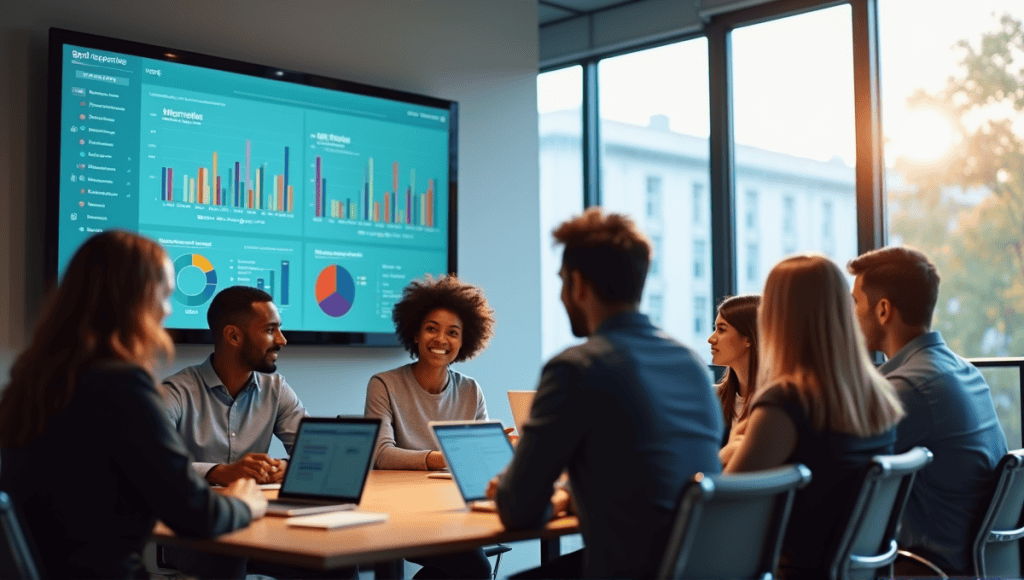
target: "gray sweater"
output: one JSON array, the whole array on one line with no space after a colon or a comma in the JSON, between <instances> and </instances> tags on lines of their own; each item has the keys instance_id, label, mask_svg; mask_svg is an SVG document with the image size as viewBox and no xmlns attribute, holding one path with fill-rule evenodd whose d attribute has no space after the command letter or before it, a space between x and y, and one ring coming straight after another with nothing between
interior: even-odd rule
<instances>
[{"instance_id":1,"label":"gray sweater","mask_svg":"<svg viewBox=\"0 0 1024 580\"><path fill-rule=\"evenodd\" d=\"M430 394L420 386L412 371L413 362L401 367L374 375L368 383L364 415L382 419L376 450L375 468L381 469L425 470L428 452L439 449L427 422L450 420L484 420L488 418L482 390L475 380L449 368L447 384L439 394Z\"/></svg>"}]
</instances>

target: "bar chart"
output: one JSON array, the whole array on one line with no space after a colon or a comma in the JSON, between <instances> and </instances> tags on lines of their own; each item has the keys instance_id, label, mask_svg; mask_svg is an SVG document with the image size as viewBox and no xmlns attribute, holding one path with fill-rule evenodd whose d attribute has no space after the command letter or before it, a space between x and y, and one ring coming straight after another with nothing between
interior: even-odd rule
<instances>
[{"instance_id":1,"label":"bar chart","mask_svg":"<svg viewBox=\"0 0 1024 580\"><path fill-rule=\"evenodd\" d=\"M140 171L142 175L139 215L140 223L158 227L191 227L252 235L288 235L294 232L303 208L303 153L302 112L288 107L178 89L171 91L154 87L144 91L141 98L140 143Z\"/></svg>"},{"instance_id":2,"label":"bar chart","mask_svg":"<svg viewBox=\"0 0 1024 580\"><path fill-rule=\"evenodd\" d=\"M390 188L378 193L374 185L374 158L369 158L366 162L361 183L352 188L352 183L340 184L341 193L328 194L328 181L325 176L326 170L324 158L318 155L315 159L315 217L328 217L338 220L352 220L413 225L431 228L436 227L436 198L433 178L428 178L422 191L417 189L415 168L409 170L408 182L403 191L400 186L398 161L392 162Z\"/></svg>"},{"instance_id":3,"label":"bar chart","mask_svg":"<svg viewBox=\"0 0 1024 580\"><path fill-rule=\"evenodd\" d=\"M210 164L206 166L193 166L191 175L179 170L176 175L174 167L161 166L160 200L166 202L179 201L187 203L290 213L294 212L294 185L289 182L290 152L288 146L283 147L283 172L269 175L266 163L261 164L252 171L251 140L246 138L244 154L238 155L240 159L226 165L219 165L219 154L216 150L211 153Z\"/></svg>"}]
</instances>

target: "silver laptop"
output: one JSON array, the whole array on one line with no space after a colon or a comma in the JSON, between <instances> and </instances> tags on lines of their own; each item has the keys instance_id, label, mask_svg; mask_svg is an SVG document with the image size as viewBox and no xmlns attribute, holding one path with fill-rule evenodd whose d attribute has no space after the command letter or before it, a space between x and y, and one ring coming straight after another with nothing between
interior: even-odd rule
<instances>
[{"instance_id":1,"label":"silver laptop","mask_svg":"<svg viewBox=\"0 0 1024 580\"><path fill-rule=\"evenodd\" d=\"M294 443L293 450L277 499L268 501L267 515L294 516L355 509L361 498L372 462L374 449L381 419L360 417L316 418L302 418Z\"/></svg>"},{"instance_id":2,"label":"silver laptop","mask_svg":"<svg viewBox=\"0 0 1024 580\"><path fill-rule=\"evenodd\" d=\"M455 482L467 506L474 511L495 511L496 507L493 501L487 498L486 493L489 481L503 471L513 457L513 448L500 421L442 421L429 423L444 455Z\"/></svg>"},{"instance_id":3,"label":"silver laptop","mask_svg":"<svg viewBox=\"0 0 1024 580\"><path fill-rule=\"evenodd\" d=\"M536 391L530 390L528 391L508 391L507 394L514 422L518 435L522 436L523 432L523 426L529 418L532 405Z\"/></svg>"}]
</instances>

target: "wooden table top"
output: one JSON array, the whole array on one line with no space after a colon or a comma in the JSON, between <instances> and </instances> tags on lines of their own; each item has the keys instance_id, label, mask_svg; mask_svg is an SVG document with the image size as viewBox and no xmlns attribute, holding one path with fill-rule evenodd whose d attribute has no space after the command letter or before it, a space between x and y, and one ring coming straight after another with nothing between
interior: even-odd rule
<instances>
[{"instance_id":1,"label":"wooden table top","mask_svg":"<svg viewBox=\"0 0 1024 580\"><path fill-rule=\"evenodd\" d=\"M163 523L157 523L153 538L161 543L179 545L227 555L245 556L302 567L325 569L461 551L490 544L540 538L547 539L578 532L578 519L573 516L556 519L540 530L509 532L504 529L496 514L469 511L464 505L453 480L429 479L423 471L372 470L358 510L390 514L385 522L328 530L289 527L284 523L287 518L267 516L240 530L208 540L177 538ZM266 491L267 497L276 497L277 491Z\"/></svg>"}]
</instances>

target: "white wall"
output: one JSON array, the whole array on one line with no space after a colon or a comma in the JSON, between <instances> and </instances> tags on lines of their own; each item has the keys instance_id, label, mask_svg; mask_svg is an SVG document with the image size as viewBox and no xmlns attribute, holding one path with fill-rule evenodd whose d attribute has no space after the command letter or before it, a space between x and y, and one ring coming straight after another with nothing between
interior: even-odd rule
<instances>
[{"instance_id":1,"label":"white wall","mask_svg":"<svg viewBox=\"0 0 1024 580\"><path fill-rule=\"evenodd\" d=\"M500 3L471 0L275 1L163 2L7 0L0 28L0 255L0 383L6 382L12 358L25 347L43 295L43 212L45 164L47 29L57 27L106 35L452 99L459 102L459 272L464 279L483 287L497 314L496 336L487 352L457 369L481 381L493 416L511 423L505 390L535 387L541 365L540 246L536 88L538 38L535 0L504 0ZM408 355L397 349L289 346L282 352L279 367L313 414L362 413L366 382L373 373L408 362ZM181 346L174 368L202 361L209 347ZM516 567L503 564L503 574Z\"/></svg>"}]
</instances>

